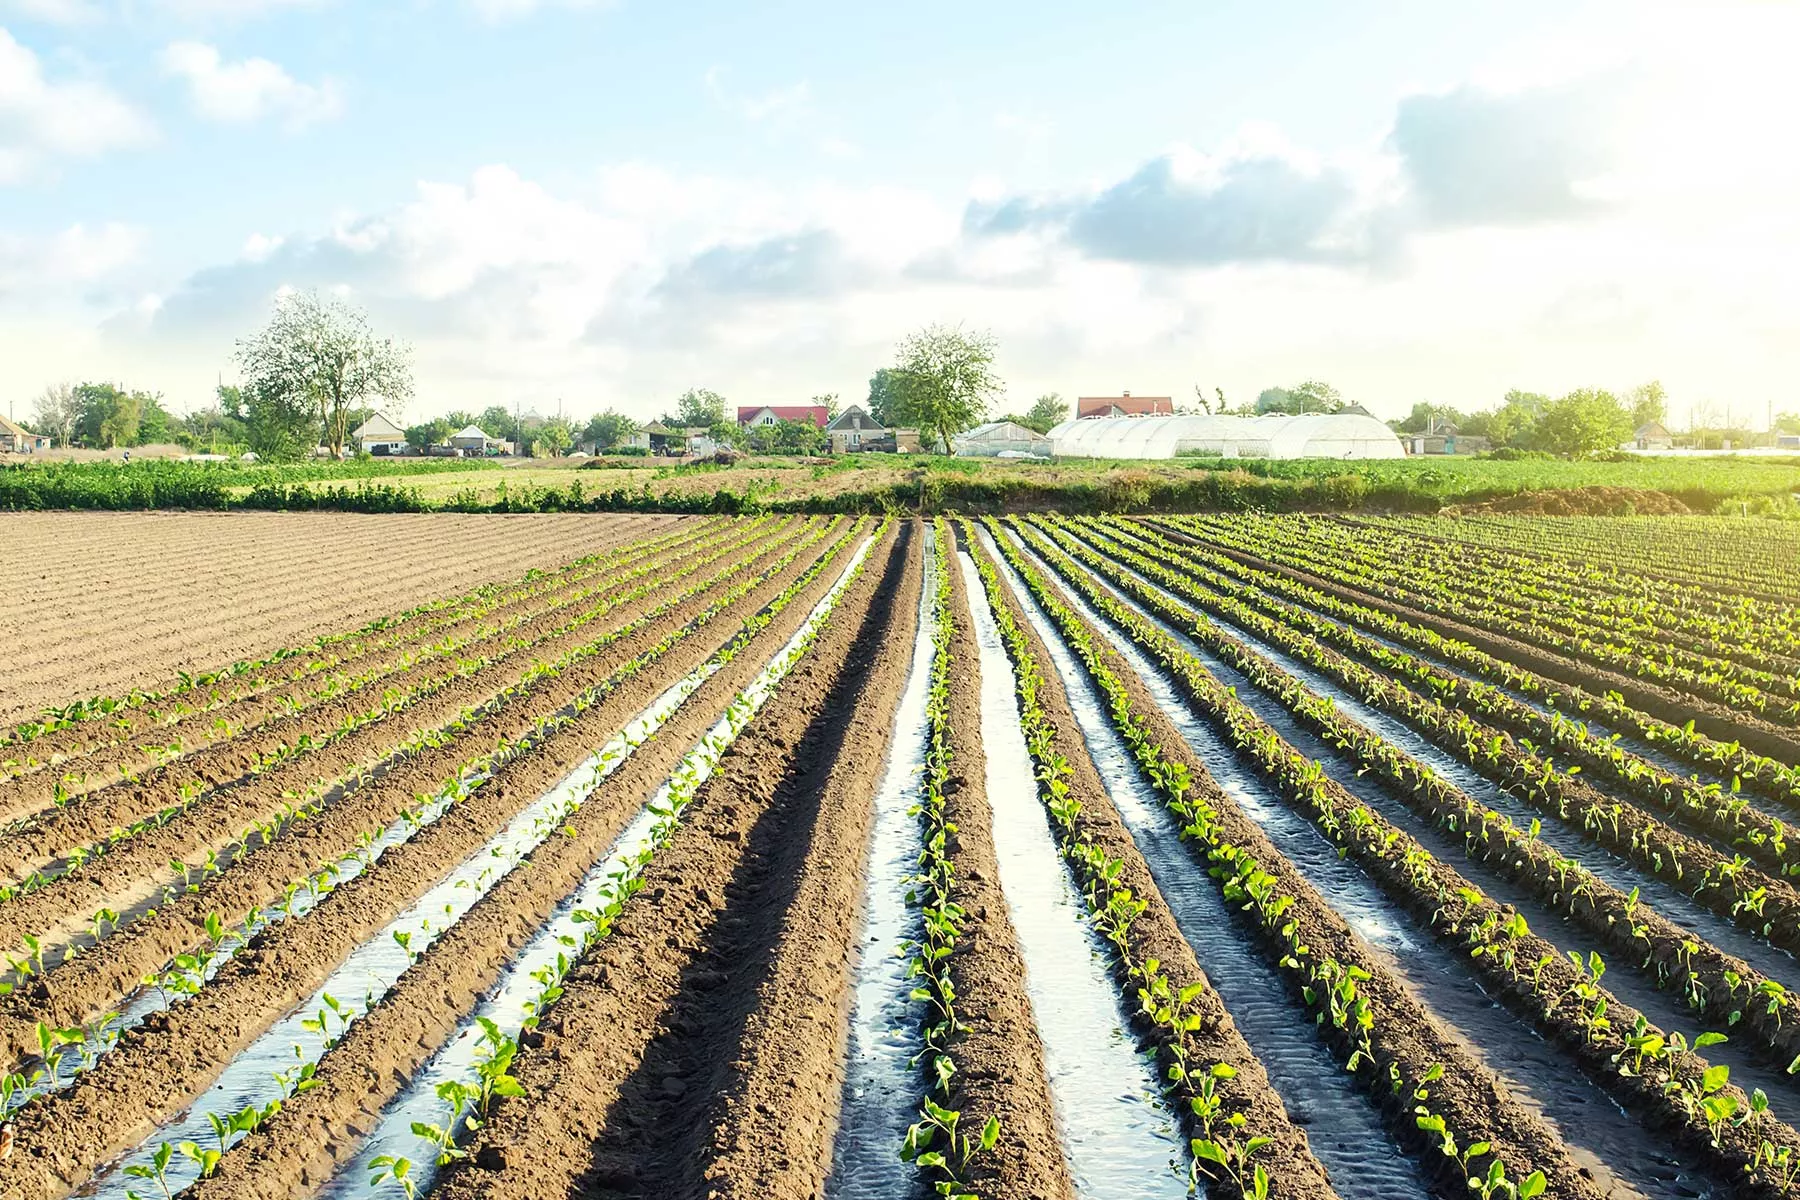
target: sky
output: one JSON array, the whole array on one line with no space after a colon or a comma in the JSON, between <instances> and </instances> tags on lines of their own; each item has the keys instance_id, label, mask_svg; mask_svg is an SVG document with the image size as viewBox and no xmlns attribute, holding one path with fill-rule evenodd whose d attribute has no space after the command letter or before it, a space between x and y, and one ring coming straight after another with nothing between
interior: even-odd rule
<instances>
[{"instance_id":1,"label":"sky","mask_svg":"<svg viewBox=\"0 0 1800 1200\"><path fill-rule=\"evenodd\" d=\"M1383 417L1423 400L1481 409L1515 388L1549 393L1663 381L1678 425L1694 410L1760 425L1768 411L1800 411L1800 79L1800 4L1546 2L937 0L881 6L794 0L0 0L0 402L22 417L47 384L101 379L160 392L175 412L203 406L284 289L338 293L412 348L417 388L402 419L499 404L583 417L610 406L647 420L690 387L711 387L736 404L795 403L828 391L854 402L906 334L934 322L993 332L1009 411L1044 393L1253 397L1264 388L1320 378Z\"/></svg>"}]
</instances>

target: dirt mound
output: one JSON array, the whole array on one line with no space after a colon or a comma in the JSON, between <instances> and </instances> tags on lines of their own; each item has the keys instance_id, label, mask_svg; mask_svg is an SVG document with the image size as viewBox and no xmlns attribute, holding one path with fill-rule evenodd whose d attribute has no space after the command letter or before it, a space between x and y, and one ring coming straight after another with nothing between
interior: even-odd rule
<instances>
[{"instance_id":1,"label":"dirt mound","mask_svg":"<svg viewBox=\"0 0 1800 1200\"><path fill-rule=\"evenodd\" d=\"M1684 515L1692 511L1674 496L1655 490L1618 487L1591 486L1525 492L1480 503L1445 507L1443 515L1511 514L1520 515L1572 516Z\"/></svg>"}]
</instances>

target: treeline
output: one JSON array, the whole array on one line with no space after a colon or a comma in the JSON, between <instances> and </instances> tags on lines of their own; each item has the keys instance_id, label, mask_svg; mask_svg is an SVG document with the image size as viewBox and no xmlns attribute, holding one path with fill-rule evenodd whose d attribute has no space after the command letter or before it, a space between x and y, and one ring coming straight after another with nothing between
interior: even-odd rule
<instances>
[{"instance_id":1,"label":"treeline","mask_svg":"<svg viewBox=\"0 0 1800 1200\"><path fill-rule=\"evenodd\" d=\"M49 462L0 468L0 510L92 509L96 510L281 508L273 499L313 482L468 470L477 465L457 460L429 460L399 463L377 459L321 460L286 464L254 464L150 460L130 464ZM263 491L263 501L255 503L232 498L245 487ZM396 511L426 511L423 507Z\"/></svg>"}]
</instances>

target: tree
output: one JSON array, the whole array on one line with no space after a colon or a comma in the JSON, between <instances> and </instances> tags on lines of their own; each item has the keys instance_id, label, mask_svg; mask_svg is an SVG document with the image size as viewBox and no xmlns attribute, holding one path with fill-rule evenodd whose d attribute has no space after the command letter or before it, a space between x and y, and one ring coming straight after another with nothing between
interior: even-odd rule
<instances>
[{"instance_id":1,"label":"tree","mask_svg":"<svg viewBox=\"0 0 1800 1200\"><path fill-rule=\"evenodd\" d=\"M1212 410L1212 400L1200 385L1196 384L1193 389L1198 407L1202 413L1210 414ZM1223 407L1221 391L1221 408Z\"/></svg>"},{"instance_id":2,"label":"tree","mask_svg":"<svg viewBox=\"0 0 1800 1200\"><path fill-rule=\"evenodd\" d=\"M242 390L242 397L247 443L259 459L272 462L291 461L310 455L318 444L320 430L310 398L300 393L288 391L267 391L250 385Z\"/></svg>"},{"instance_id":3,"label":"tree","mask_svg":"<svg viewBox=\"0 0 1800 1200\"><path fill-rule=\"evenodd\" d=\"M1259 414L1268 413L1289 413L1294 411L1292 397L1287 389L1279 387L1266 388L1259 394L1255 403L1255 412Z\"/></svg>"},{"instance_id":4,"label":"tree","mask_svg":"<svg viewBox=\"0 0 1800 1200\"><path fill-rule=\"evenodd\" d=\"M752 426L748 432L749 447L753 453L769 455L783 454L794 455L809 455L818 453L822 448L825 436L820 428L810 420L783 420Z\"/></svg>"},{"instance_id":5,"label":"tree","mask_svg":"<svg viewBox=\"0 0 1800 1200\"><path fill-rule=\"evenodd\" d=\"M1446 421L1456 425L1459 431L1468 419L1463 413L1451 406L1422 401L1415 404L1409 415L1394 425L1399 432L1416 433L1429 433L1433 423Z\"/></svg>"},{"instance_id":6,"label":"tree","mask_svg":"<svg viewBox=\"0 0 1800 1200\"><path fill-rule=\"evenodd\" d=\"M1494 447L1533 448L1533 437L1536 426L1551 402L1545 395L1513 389L1508 392L1499 408L1489 412L1477 412L1467 417L1459 430L1464 435L1486 437Z\"/></svg>"},{"instance_id":7,"label":"tree","mask_svg":"<svg viewBox=\"0 0 1800 1200\"><path fill-rule=\"evenodd\" d=\"M1334 387L1322 381L1309 380L1287 390L1296 413L1334 413L1346 406L1340 392Z\"/></svg>"},{"instance_id":8,"label":"tree","mask_svg":"<svg viewBox=\"0 0 1800 1200\"><path fill-rule=\"evenodd\" d=\"M1048 393L1038 398L1024 417L1019 419L1019 423L1041 434L1047 434L1051 428L1065 420L1069 411L1069 405L1056 393Z\"/></svg>"},{"instance_id":9,"label":"tree","mask_svg":"<svg viewBox=\"0 0 1800 1200\"><path fill-rule=\"evenodd\" d=\"M440 417L409 427L404 431L407 444L416 450L423 452L431 446L444 443L457 427L453 427L448 420Z\"/></svg>"},{"instance_id":10,"label":"tree","mask_svg":"<svg viewBox=\"0 0 1800 1200\"><path fill-rule=\"evenodd\" d=\"M1004 389L993 369L995 341L990 332L964 333L960 327L933 325L909 336L898 347L900 387L894 416L899 422L932 433L932 443L948 454L953 436L981 421L991 399Z\"/></svg>"},{"instance_id":11,"label":"tree","mask_svg":"<svg viewBox=\"0 0 1800 1200\"><path fill-rule=\"evenodd\" d=\"M1800 434L1800 413L1783 413L1776 416L1774 420L1774 428L1778 433L1793 434Z\"/></svg>"},{"instance_id":12,"label":"tree","mask_svg":"<svg viewBox=\"0 0 1800 1200\"><path fill-rule=\"evenodd\" d=\"M72 397L79 410L73 429L73 438L90 447L109 448L128 447L170 439L173 420L161 406L160 396L142 391L128 391L112 383L84 383L72 389Z\"/></svg>"},{"instance_id":13,"label":"tree","mask_svg":"<svg viewBox=\"0 0 1800 1200\"><path fill-rule=\"evenodd\" d=\"M1634 429L1630 414L1615 396L1603 390L1579 389L1550 404L1536 424L1531 440L1538 449L1573 457L1615 447L1629 439Z\"/></svg>"},{"instance_id":14,"label":"tree","mask_svg":"<svg viewBox=\"0 0 1800 1200\"><path fill-rule=\"evenodd\" d=\"M476 423L491 436L506 441L516 441L518 432L517 425L512 411L501 405L491 405L482 411Z\"/></svg>"},{"instance_id":15,"label":"tree","mask_svg":"<svg viewBox=\"0 0 1800 1200\"><path fill-rule=\"evenodd\" d=\"M35 401L35 419L39 432L52 438L55 443L66 447L73 441L77 423L82 415L82 405L73 386L65 382L47 386Z\"/></svg>"},{"instance_id":16,"label":"tree","mask_svg":"<svg viewBox=\"0 0 1800 1200\"><path fill-rule=\"evenodd\" d=\"M574 441L574 434L568 422L560 416L546 421L534 439L533 448L534 456L540 451L550 457L558 457L567 451Z\"/></svg>"},{"instance_id":17,"label":"tree","mask_svg":"<svg viewBox=\"0 0 1800 1200\"><path fill-rule=\"evenodd\" d=\"M258 334L237 344L237 357L249 385L260 394L301 397L316 413L333 456L339 455L349 435L351 410L379 400L398 406L411 397L412 383L408 348L389 339L378 339L370 332L366 314L338 300L309 292L288 294L278 299L270 324Z\"/></svg>"},{"instance_id":18,"label":"tree","mask_svg":"<svg viewBox=\"0 0 1800 1200\"><path fill-rule=\"evenodd\" d=\"M1634 389L1626 395L1625 401L1629 406L1633 429L1651 422L1664 422L1668 414L1667 393L1659 381L1652 381Z\"/></svg>"},{"instance_id":19,"label":"tree","mask_svg":"<svg viewBox=\"0 0 1800 1200\"><path fill-rule=\"evenodd\" d=\"M724 397L708 389L691 389L678 399L676 417L682 427L694 427L707 428L726 421L726 402Z\"/></svg>"},{"instance_id":20,"label":"tree","mask_svg":"<svg viewBox=\"0 0 1800 1200\"><path fill-rule=\"evenodd\" d=\"M580 440L593 446L598 453L623 443L636 434L638 427L635 421L624 414L610 409L593 417L582 432Z\"/></svg>"},{"instance_id":21,"label":"tree","mask_svg":"<svg viewBox=\"0 0 1800 1200\"><path fill-rule=\"evenodd\" d=\"M827 409L828 418L835 418L839 413L839 395L835 393L816 394L812 398L812 403L817 406L822 406Z\"/></svg>"},{"instance_id":22,"label":"tree","mask_svg":"<svg viewBox=\"0 0 1800 1200\"><path fill-rule=\"evenodd\" d=\"M901 379L898 371L893 368L881 368L870 379L867 409L875 421L884 427L892 428L899 422L896 416Z\"/></svg>"}]
</instances>

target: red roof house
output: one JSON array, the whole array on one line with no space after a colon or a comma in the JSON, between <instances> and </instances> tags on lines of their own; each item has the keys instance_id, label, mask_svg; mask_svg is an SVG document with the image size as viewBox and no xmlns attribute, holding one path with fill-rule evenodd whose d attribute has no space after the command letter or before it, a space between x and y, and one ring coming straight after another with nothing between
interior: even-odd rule
<instances>
[{"instance_id":1,"label":"red roof house","mask_svg":"<svg viewBox=\"0 0 1800 1200\"><path fill-rule=\"evenodd\" d=\"M775 405L771 406L738 406L737 411L737 423L742 427L774 423L785 420L810 422L820 429L824 429L830 419L828 409L822 405Z\"/></svg>"},{"instance_id":2,"label":"red roof house","mask_svg":"<svg viewBox=\"0 0 1800 1200\"><path fill-rule=\"evenodd\" d=\"M1174 411L1172 397L1134 397L1128 390L1118 397L1082 397L1078 399L1077 419L1159 415L1172 415Z\"/></svg>"}]
</instances>

